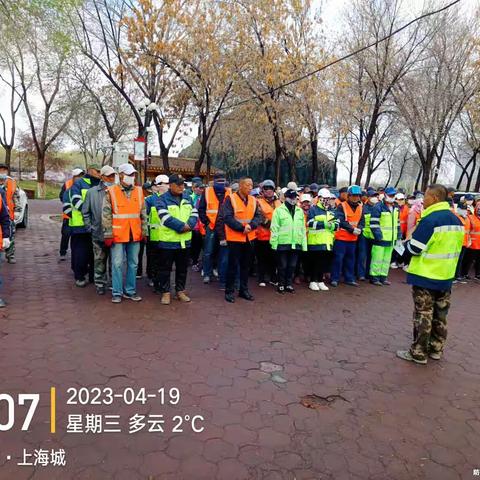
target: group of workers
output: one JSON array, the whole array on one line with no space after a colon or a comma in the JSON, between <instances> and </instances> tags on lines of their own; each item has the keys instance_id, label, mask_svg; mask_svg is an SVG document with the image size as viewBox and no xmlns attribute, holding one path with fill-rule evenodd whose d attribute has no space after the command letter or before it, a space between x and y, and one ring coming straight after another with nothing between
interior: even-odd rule
<instances>
[{"instance_id":1,"label":"group of workers","mask_svg":"<svg viewBox=\"0 0 480 480\"><path fill-rule=\"evenodd\" d=\"M181 302L191 302L186 290L187 273L190 265L193 271L201 272L205 285L217 278L227 302L234 303L237 296L249 301L255 300L249 288L249 277L255 272L259 287L274 286L279 294L295 293L295 286L305 279L311 291L326 291L342 282L353 287L366 280L377 287L389 285L389 269L402 267L408 271L408 282L413 285L416 308L414 343L409 351L398 352L402 358L424 364L428 355L440 356L446 336L446 314L452 282L467 282L472 265L475 278L480 281L480 201L466 196L454 205L453 192L440 185L433 185L426 191L407 196L393 187L383 189L363 188L356 185L342 188L335 194L328 186L310 185L300 189L294 181L280 190L272 180L264 180L255 188L251 178L245 177L230 185L223 174L217 174L208 186L195 177L189 190L182 175L158 175L153 182L140 186L135 184L137 172L132 164L126 163L117 167L90 165L86 172L77 168L62 190L64 219L60 256L63 261L70 236L72 267L76 285L81 288L94 281L98 295L106 294L111 277L112 303L120 303L124 299L140 301L135 281L142 276L143 256L146 251L146 271L149 283L164 306L171 303L171 273L175 271L174 287L176 298Z\"/></svg>"}]
</instances>

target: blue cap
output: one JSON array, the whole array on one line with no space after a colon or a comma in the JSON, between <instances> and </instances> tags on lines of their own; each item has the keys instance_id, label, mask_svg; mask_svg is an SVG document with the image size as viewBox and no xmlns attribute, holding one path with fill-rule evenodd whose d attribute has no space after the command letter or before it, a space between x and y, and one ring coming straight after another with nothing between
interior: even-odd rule
<instances>
[{"instance_id":1,"label":"blue cap","mask_svg":"<svg viewBox=\"0 0 480 480\"><path fill-rule=\"evenodd\" d=\"M474 200L474 196L471 194L466 194L465 196L465 200L470 200L468 201Z\"/></svg>"},{"instance_id":2,"label":"blue cap","mask_svg":"<svg viewBox=\"0 0 480 480\"><path fill-rule=\"evenodd\" d=\"M380 195L376 191L372 189L373 190L368 190L367 193L368 197L372 197Z\"/></svg>"},{"instance_id":3,"label":"blue cap","mask_svg":"<svg viewBox=\"0 0 480 480\"><path fill-rule=\"evenodd\" d=\"M347 193L350 195L361 195L362 193L361 187L357 185L353 185L348 188Z\"/></svg>"},{"instance_id":4,"label":"blue cap","mask_svg":"<svg viewBox=\"0 0 480 480\"><path fill-rule=\"evenodd\" d=\"M396 195L397 191L394 187L389 186L389 187L386 188L384 192L385 192L385 194L389 196L393 196Z\"/></svg>"}]
</instances>

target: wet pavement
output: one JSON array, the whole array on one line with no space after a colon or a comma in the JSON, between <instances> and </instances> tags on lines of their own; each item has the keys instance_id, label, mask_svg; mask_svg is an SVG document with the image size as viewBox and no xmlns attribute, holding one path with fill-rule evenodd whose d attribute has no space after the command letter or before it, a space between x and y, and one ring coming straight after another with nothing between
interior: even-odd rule
<instances>
[{"instance_id":1,"label":"wet pavement","mask_svg":"<svg viewBox=\"0 0 480 480\"><path fill-rule=\"evenodd\" d=\"M257 301L226 304L216 284L202 285L198 272L188 274L192 303L163 306L141 279L138 290L145 300L112 305L109 296L98 298L93 287L75 288L68 261L58 263L60 221L49 217L59 211L59 202L31 202L29 229L17 231L17 265L1 265L7 308L0 311L0 393L10 394L17 404L17 394L39 393L40 401L27 432L20 430L28 408L16 405L14 426L8 431L0 431L0 479L228 479L377 479L467 479L480 467L480 336L478 306L479 284L460 285L454 289L448 344L444 359L424 367L395 359L395 350L410 345L412 300L403 272L393 271L391 288L363 285L357 289L343 286L329 292L310 292L303 284L295 295L278 296L273 290L251 287ZM66 450L66 466L21 466L24 451L34 454L35 449ZM51 387L56 387L56 433L51 433ZM66 403L80 387L88 387L75 398L89 405ZM6 423L6 401L0 401L0 425ZM105 430L120 428L122 433L110 433Z\"/></svg>"}]
</instances>

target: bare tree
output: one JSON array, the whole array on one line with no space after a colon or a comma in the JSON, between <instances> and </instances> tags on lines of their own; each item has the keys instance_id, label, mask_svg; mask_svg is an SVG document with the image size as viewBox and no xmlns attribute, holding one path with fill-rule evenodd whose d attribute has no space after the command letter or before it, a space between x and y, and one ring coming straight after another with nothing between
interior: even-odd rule
<instances>
[{"instance_id":1,"label":"bare tree","mask_svg":"<svg viewBox=\"0 0 480 480\"><path fill-rule=\"evenodd\" d=\"M0 137L0 145L5 149L5 162L9 169L11 165L11 159L13 147L15 143L17 114L22 104L23 98L17 90L17 75L14 66L10 60L6 58L3 65L0 64L0 68L5 68L0 73L0 81L6 86L8 93L5 97L8 101L8 114L4 111L0 111L0 120L1 124Z\"/></svg>"},{"instance_id":2,"label":"bare tree","mask_svg":"<svg viewBox=\"0 0 480 480\"><path fill-rule=\"evenodd\" d=\"M418 66L396 84L394 90L395 100L411 136L422 170L421 188L425 189L430 181L435 178L440 168L447 137L454 123L478 87L478 70L474 69L473 58L476 27L474 23L461 17L458 11L452 9L433 17L421 27L434 32L426 50L424 57Z\"/></svg>"},{"instance_id":3,"label":"bare tree","mask_svg":"<svg viewBox=\"0 0 480 480\"><path fill-rule=\"evenodd\" d=\"M381 117L388 111L388 105L393 89L417 63L426 46L427 33L421 30L419 24L415 24L404 33L395 35L353 57L349 63L353 80L351 87L353 98L351 104L355 108L358 124L358 163L355 183L360 184L371 154L372 146ZM391 34L403 22L401 0L355 0L347 8L346 15L348 34L346 44L347 50L351 51L369 43L374 39L379 40Z\"/></svg>"}]
</instances>

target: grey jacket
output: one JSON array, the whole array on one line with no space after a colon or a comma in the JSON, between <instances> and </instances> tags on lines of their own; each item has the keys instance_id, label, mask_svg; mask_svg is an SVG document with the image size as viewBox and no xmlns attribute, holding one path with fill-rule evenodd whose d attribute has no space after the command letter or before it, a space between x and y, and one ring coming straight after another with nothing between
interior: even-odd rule
<instances>
[{"instance_id":1,"label":"grey jacket","mask_svg":"<svg viewBox=\"0 0 480 480\"><path fill-rule=\"evenodd\" d=\"M102 224L102 212L103 202L106 192L106 187L102 182L97 186L90 188L87 192L85 200L82 206L82 212L86 229L92 234L92 238L94 241L103 242L104 240Z\"/></svg>"}]
</instances>

